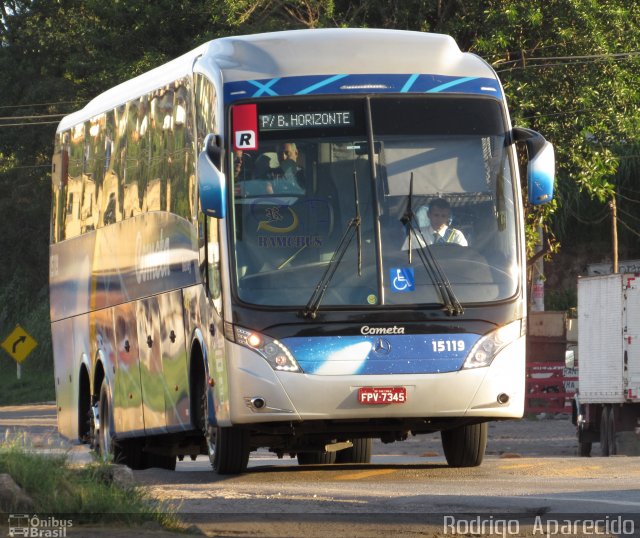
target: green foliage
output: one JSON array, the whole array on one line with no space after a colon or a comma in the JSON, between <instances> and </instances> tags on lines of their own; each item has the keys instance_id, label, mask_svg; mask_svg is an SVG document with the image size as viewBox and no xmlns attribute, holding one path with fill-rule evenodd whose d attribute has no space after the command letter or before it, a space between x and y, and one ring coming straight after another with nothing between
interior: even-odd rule
<instances>
[{"instance_id":1,"label":"green foliage","mask_svg":"<svg viewBox=\"0 0 640 538\"><path fill-rule=\"evenodd\" d=\"M572 289L550 290L545 290L545 310L550 311L566 311L573 312L577 306L577 288L570 288Z\"/></svg>"},{"instance_id":2,"label":"green foliage","mask_svg":"<svg viewBox=\"0 0 640 538\"><path fill-rule=\"evenodd\" d=\"M495 0L488 3L485 26L472 48L491 62L502 79L516 123L537 129L555 144L557 164L557 214L552 218L548 211L544 218L566 237L575 236L579 227L572 215L579 211L580 190L603 204L608 203L618 188L621 143L635 144L640 113L637 106L638 98L637 80L640 73L640 57L637 53L640 42L640 13L633 5L623 1L595 2L584 0L537 3L524 0Z\"/></svg>"},{"instance_id":3,"label":"green foliage","mask_svg":"<svg viewBox=\"0 0 640 538\"><path fill-rule=\"evenodd\" d=\"M155 521L169 528L179 528L180 524L175 516L154 501L141 488L121 486L112 480L112 467L106 463L96 463L80 467L69 466L65 453L43 455L24 448L18 439L11 439L0 445L0 473L8 473L34 502L34 511L38 513L69 514L74 524L96 522L115 524L141 524L148 521ZM2 506L4 512L11 512L16 507Z\"/></svg>"}]
</instances>

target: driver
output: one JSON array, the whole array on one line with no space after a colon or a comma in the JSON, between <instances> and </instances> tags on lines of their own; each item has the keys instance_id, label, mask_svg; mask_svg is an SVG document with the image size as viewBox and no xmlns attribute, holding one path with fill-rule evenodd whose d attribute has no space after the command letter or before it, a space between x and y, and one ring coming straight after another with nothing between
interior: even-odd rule
<instances>
[{"instance_id":1,"label":"driver","mask_svg":"<svg viewBox=\"0 0 640 538\"><path fill-rule=\"evenodd\" d=\"M468 243L464 235L461 231L449 226L451 215L451 207L448 201L442 198L433 198L429 204L427 214L429 221L429 225L420 227L422 237L414 235L412 238L412 249L425 247L423 237L427 244L457 244L463 246L468 246ZM401 250L408 250L409 246L409 239L407 236Z\"/></svg>"}]
</instances>

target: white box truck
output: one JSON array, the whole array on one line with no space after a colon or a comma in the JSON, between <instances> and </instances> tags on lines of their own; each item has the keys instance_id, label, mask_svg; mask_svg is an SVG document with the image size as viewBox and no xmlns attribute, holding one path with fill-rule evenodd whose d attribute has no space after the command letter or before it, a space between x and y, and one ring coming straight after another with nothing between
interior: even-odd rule
<instances>
[{"instance_id":1,"label":"white box truck","mask_svg":"<svg viewBox=\"0 0 640 538\"><path fill-rule=\"evenodd\" d=\"M579 452L581 456L590 456L592 443L599 442L602 456L617 454L616 434L620 432L638 432L640 425L640 274L613 274L583 278L578 279L578 318L579 322L578 347L579 388L575 398L573 418L578 430Z\"/></svg>"}]
</instances>

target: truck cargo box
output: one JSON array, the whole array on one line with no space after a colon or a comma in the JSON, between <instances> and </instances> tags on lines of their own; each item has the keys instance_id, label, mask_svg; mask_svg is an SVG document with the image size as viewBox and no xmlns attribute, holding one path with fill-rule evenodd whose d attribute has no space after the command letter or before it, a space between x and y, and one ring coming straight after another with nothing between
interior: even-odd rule
<instances>
[{"instance_id":1,"label":"truck cargo box","mask_svg":"<svg viewBox=\"0 0 640 538\"><path fill-rule=\"evenodd\" d=\"M640 401L640 275L630 274L613 274L590 277L583 277L578 280L579 357L579 398L581 404L596 403L620 403Z\"/></svg>"}]
</instances>

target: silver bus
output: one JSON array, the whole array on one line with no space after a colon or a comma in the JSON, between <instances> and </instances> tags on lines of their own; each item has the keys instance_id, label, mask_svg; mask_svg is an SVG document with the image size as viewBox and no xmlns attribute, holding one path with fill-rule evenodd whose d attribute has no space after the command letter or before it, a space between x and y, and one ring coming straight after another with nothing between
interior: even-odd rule
<instances>
[{"instance_id":1,"label":"silver bus","mask_svg":"<svg viewBox=\"0 0 640 538\"><path fill-rule=\"evenodd\" d=\"M492 67L475 55L461 52L452 37L418 32L354 29L292 31L216 39L164 65L106 91L59 123L53 160L50 265L50 298L59 430L65 436L91 444L98 453L136 468L175 468L177 457L208 455L216 472L228 475L246 470L250 453L259 448L296 458L300 464L370 462L373 438L389 444L413 435L440 432L447 463L461 467L480 465L485 452L488 421L522 417L525 393L526 261L518 152L527 162L527 197L535 205L553 197L554 161L552 145L533 130L511 127L503 89Z\"/></svg>"}]
</instances>

